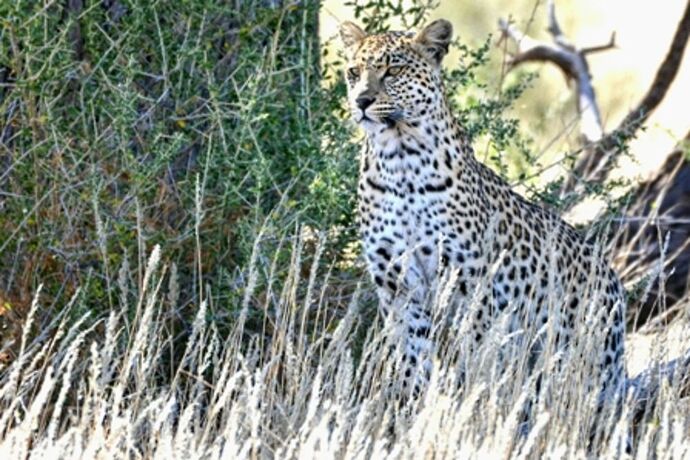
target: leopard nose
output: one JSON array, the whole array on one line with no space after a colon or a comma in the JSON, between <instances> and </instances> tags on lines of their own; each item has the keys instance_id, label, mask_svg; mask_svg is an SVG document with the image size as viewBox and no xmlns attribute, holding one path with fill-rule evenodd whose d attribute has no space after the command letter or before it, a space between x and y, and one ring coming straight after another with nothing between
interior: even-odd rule
<instances>
[{"instance_id":1,"label":"leopard nose","mask_svg":"<svg viewBox=\"0 0 690 460\"><path fill-rule=\"evenodd\" d=\"M367 96L361 96L356 99L356 103L359 108L363 111L371 105L375 100L375 98Z\"/></svg>"}]
</instances>

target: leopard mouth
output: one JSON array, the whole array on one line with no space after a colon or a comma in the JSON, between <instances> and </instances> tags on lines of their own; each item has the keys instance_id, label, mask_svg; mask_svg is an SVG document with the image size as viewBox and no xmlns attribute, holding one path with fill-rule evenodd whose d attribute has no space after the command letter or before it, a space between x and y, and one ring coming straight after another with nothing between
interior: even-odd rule
<instances>
[{"instance_id":1,"label":"leopard mouth","mask_svg":"<svg viewBox=\"0 0 690 460\"><path fill-rule=\"evenodd\" d=\"M368 113L360 112L361 114L357 121L358 123L367 122L377 124L384 124L390 128L394 126L403 119L402 111L398 110L387 110L376 113Z\"/></svg>"}]
</instances>

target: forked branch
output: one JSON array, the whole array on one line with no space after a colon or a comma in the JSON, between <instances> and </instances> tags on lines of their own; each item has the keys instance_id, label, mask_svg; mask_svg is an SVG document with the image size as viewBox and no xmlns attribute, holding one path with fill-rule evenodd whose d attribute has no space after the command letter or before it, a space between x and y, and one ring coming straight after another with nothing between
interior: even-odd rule
<instances>
[{"instance_id":1,"label":"forked branch","mask_svg":"<svg viewBox=\"0 0 690 460\"><path fill-rule=\"evenodd\" d=\"M549 24L548 29L553 39L553 44L533 39L525 35L513 25L504 20L499 20L499 25L504 35L514 41L517 47L517 54L512 57L510 64L512 68L523 62L550 62L560 68L568 80L572 80L576 82L578 109L581 120L581 132L585 143L589 144L601 140L604 132L600 114L586 59L586 54L611 48L615 46L615 33L610 42L604 45L589 48L579 49L566 38L557 20L554 2L550 1L548 5L548 16Z\"/></svg>"},{"instance_id":2,"label":"forked branch","mask_svg":"<svg viewBox=\"0 0 690 460\"><path fill-rule=\"evenodd\" d=\"M568 79L576 82L577 99L584 153L577 162L561 191L562 196L572 193L580 183L600 183L605 180L611 168L612 160L620 149L620 139L633 137L652 112L664 98L679 69L690 33L690 0L679 23L669 50L657 73L655 80L638 106L630 112L616 129L606 135L602 122L586 59L587 55L612 49L616 46L615 31L608 42L602 45L579 48L570 42L565 36L557 20L554 2L550 0L548 4L548 29L553 39L553 44L532 39L521 32L513 25L503 20L499 21L499 26L505 37L509 38L516 43L517 52L510 60L511 67L530 61L551 62L562 70Z\"/></svg>"}]
</instances>

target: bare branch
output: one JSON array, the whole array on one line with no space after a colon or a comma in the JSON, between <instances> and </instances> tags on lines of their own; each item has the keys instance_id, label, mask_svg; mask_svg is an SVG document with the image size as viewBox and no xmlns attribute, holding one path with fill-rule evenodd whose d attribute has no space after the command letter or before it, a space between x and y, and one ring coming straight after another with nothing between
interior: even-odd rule
<instances>
[{"instance_id":1,"label":"bare branch","mask_svg":"<svg viewBox=\"0 0 690 460\"><path fill-rule=\"evenodd\" d=\"M690 267L690 162L685 153L690 143L690 131L668 156L661 166L650 179L635 186L631 191L626 213L617 223L613 262L624 285L636 289L645 284L646 295L633 297L628 305L629 317L628 324L634 328L646 323L651 318L660 315L670 321L675 313L666 309L685 298L690 301L688 296Z\"/></svg>"},{"instance_id":2,"label":"bare branch","mask_svg":"<svg viewBox=\"0 0 690 460\"><path fill-rule=\"evenodd\" d=\"M578 96L577 100L581 121L581 132L587 144L599 141L603 135L603 129L599 110L587 63L584 54L580 52L564 37L556 18L554 6L552 0L549 4L549 30L554 38L554 43L548 43L533 39L520 31L516 27L504 20L499 20L499 26L505 36L511 38L516 44L518 53L513 57L510 63L512 68L524 62L533 61L550 62L559 67L568 78L576 81Z\"/></svg>"},{"instance_id":3,"label":"bare branch","mask_svg":"<svg viewBox=\"0 0 690 460\"><path fill-rule=\"evenodd\" d=\"M562 37L563 35L562 31L558 23L557 18L555 12L555 4L553 0L548 1L548 15L549 25L548 30L554 37L554 39L558 39L558 37Z\"/></svg>"},{"instance_id":4,"label":"bare branch","mask_svg":"<svg viewBox=\"0 0 690 460\"><path fill-rule=\"evenodd\" d=\"M660 67L650 88L638 106L628 114L620 125L611 134L605 135L586 59L587 55L611 49L616 46L616 36L613 32L608 44L578 49L566 39L557 19L554 1L548 0L548 29L553 38L553 44L538 41L526 36L512 25L504 21L499 22L502 32L517 44L518 51L511 61L512 68L526 61L550 62L557 66L570 78L577 82L577 98L584 152L562 188L562 195L571 193L581 181L600 183L607 177L615 152L619 151L620 139L632 136L644 123L652 112L664 98L679 69L690 33L690 0L679 23L668 53Z\"/></svg>"},{"instance_id":5,"label":"bare branch","mask_svg":"<svg viewBox=\"0 0 690 460\"><path fill-rule=\"evenodd\" d=\"M577 75L569 55L554 45L533 39L523 33L513 25L506 21L501 19L499 22L499 26L504 36L513 40L517 46L517 53L512 58L510 62L512 67L516 66L524 62L534 62L545 61L553 63L557 66L570 78L577 79Z\"/></svg>"},{"instance_id":6,"label":"bare branch","mask_svg":"<svg viewBox=\"0 0 690 460\"><path fill-rule=\"evenodd\" d=\"M563 34L562 30L557 20L555 9L555 4L553 0L549 0L548 5L548 19L549 25L547 30L550 32L553 37L555 43L561 47L566 49L570 51L575 51L574 46L567 40Z\"/></svg>"},{"instance_id":7,"label":"bare branch","mask_svg":"<svg viewBox=\"0 0 690 460\"><path fill-rule=\"evenodd\" d=\"M650 88L636 108L631 111L614 131L609 134L593 148L588 150L586 154L579 160L572 172L571 179L564 189L564 193L571 191L575 185L572 181L573 178L580 178L599 183L603 182L608 175L613 157L612 153L618 150L621 135L625 137L630 137L645 123L649 116L662 101L675 78L680 67L690 34L690 0L678 25L668 52L664 60L660 66Z\"/></svg>"},{"instance_id":8,"label":"bare branch","mask_svg":"<svg viewBox=\"0 0 690 460\"><path fill-rule=\"evenodd\" d=\"M603 45L591 47L583 48L580 52L584 55L592 54L603 51L606 51L616 47L616 33L617 32L613 31L611 37L608 44Z\"/></svg>"},{"instance_id":9,"label":"bare branch","mask_svg":"<svg viewBox=\"0 0 690 460\"><path fill-rule=\"evenodd\" d=\"M664 60L660 66L653 82L651 86L642 100L636 108L630 112L616 130L625 130L629 132L636 130L645 122L650 114L659 104L662 101L675 78L682 62L683 57L690 34L690 1L688 1L682 18L678 25L670 47Z\"/></svg>"},{"instance_id":10,"label":"bare branch","mask_svg":"<svg viewBox=\"0 0 690 460\"><path fill-rule=\"evenodd\" d=\"M528 36L523 33L510 22L499 18L499 27L503 34L505 36L513 40L517 46L519 52L525 52L532 48L539 46L550 46Z\"/></svg>"}]
</instances>

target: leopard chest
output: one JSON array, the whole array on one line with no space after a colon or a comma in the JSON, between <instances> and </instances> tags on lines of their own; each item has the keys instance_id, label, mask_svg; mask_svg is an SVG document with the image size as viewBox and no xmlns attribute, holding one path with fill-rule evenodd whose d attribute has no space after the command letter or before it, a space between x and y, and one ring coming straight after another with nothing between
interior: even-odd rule
<instances>
[{"instance_id":1,"label":"leopard chest","mask_svg":"<svg viewBox=\"0 0 690 460\"><path fill-rule=\"evenodd\" d=\"M374 281L381 288L393 291L401 288L401 281L406 289L429 285L434 280L440 263L467 259L464 254L475 252L459 234L460 216L463 210L458 209L454 184L451 176L438 174L435 170L424 172L422 168L406 168L395 171L364 171L360 178L359 193L359 220L364 249Z\"/></svg>"}]
</instances>

